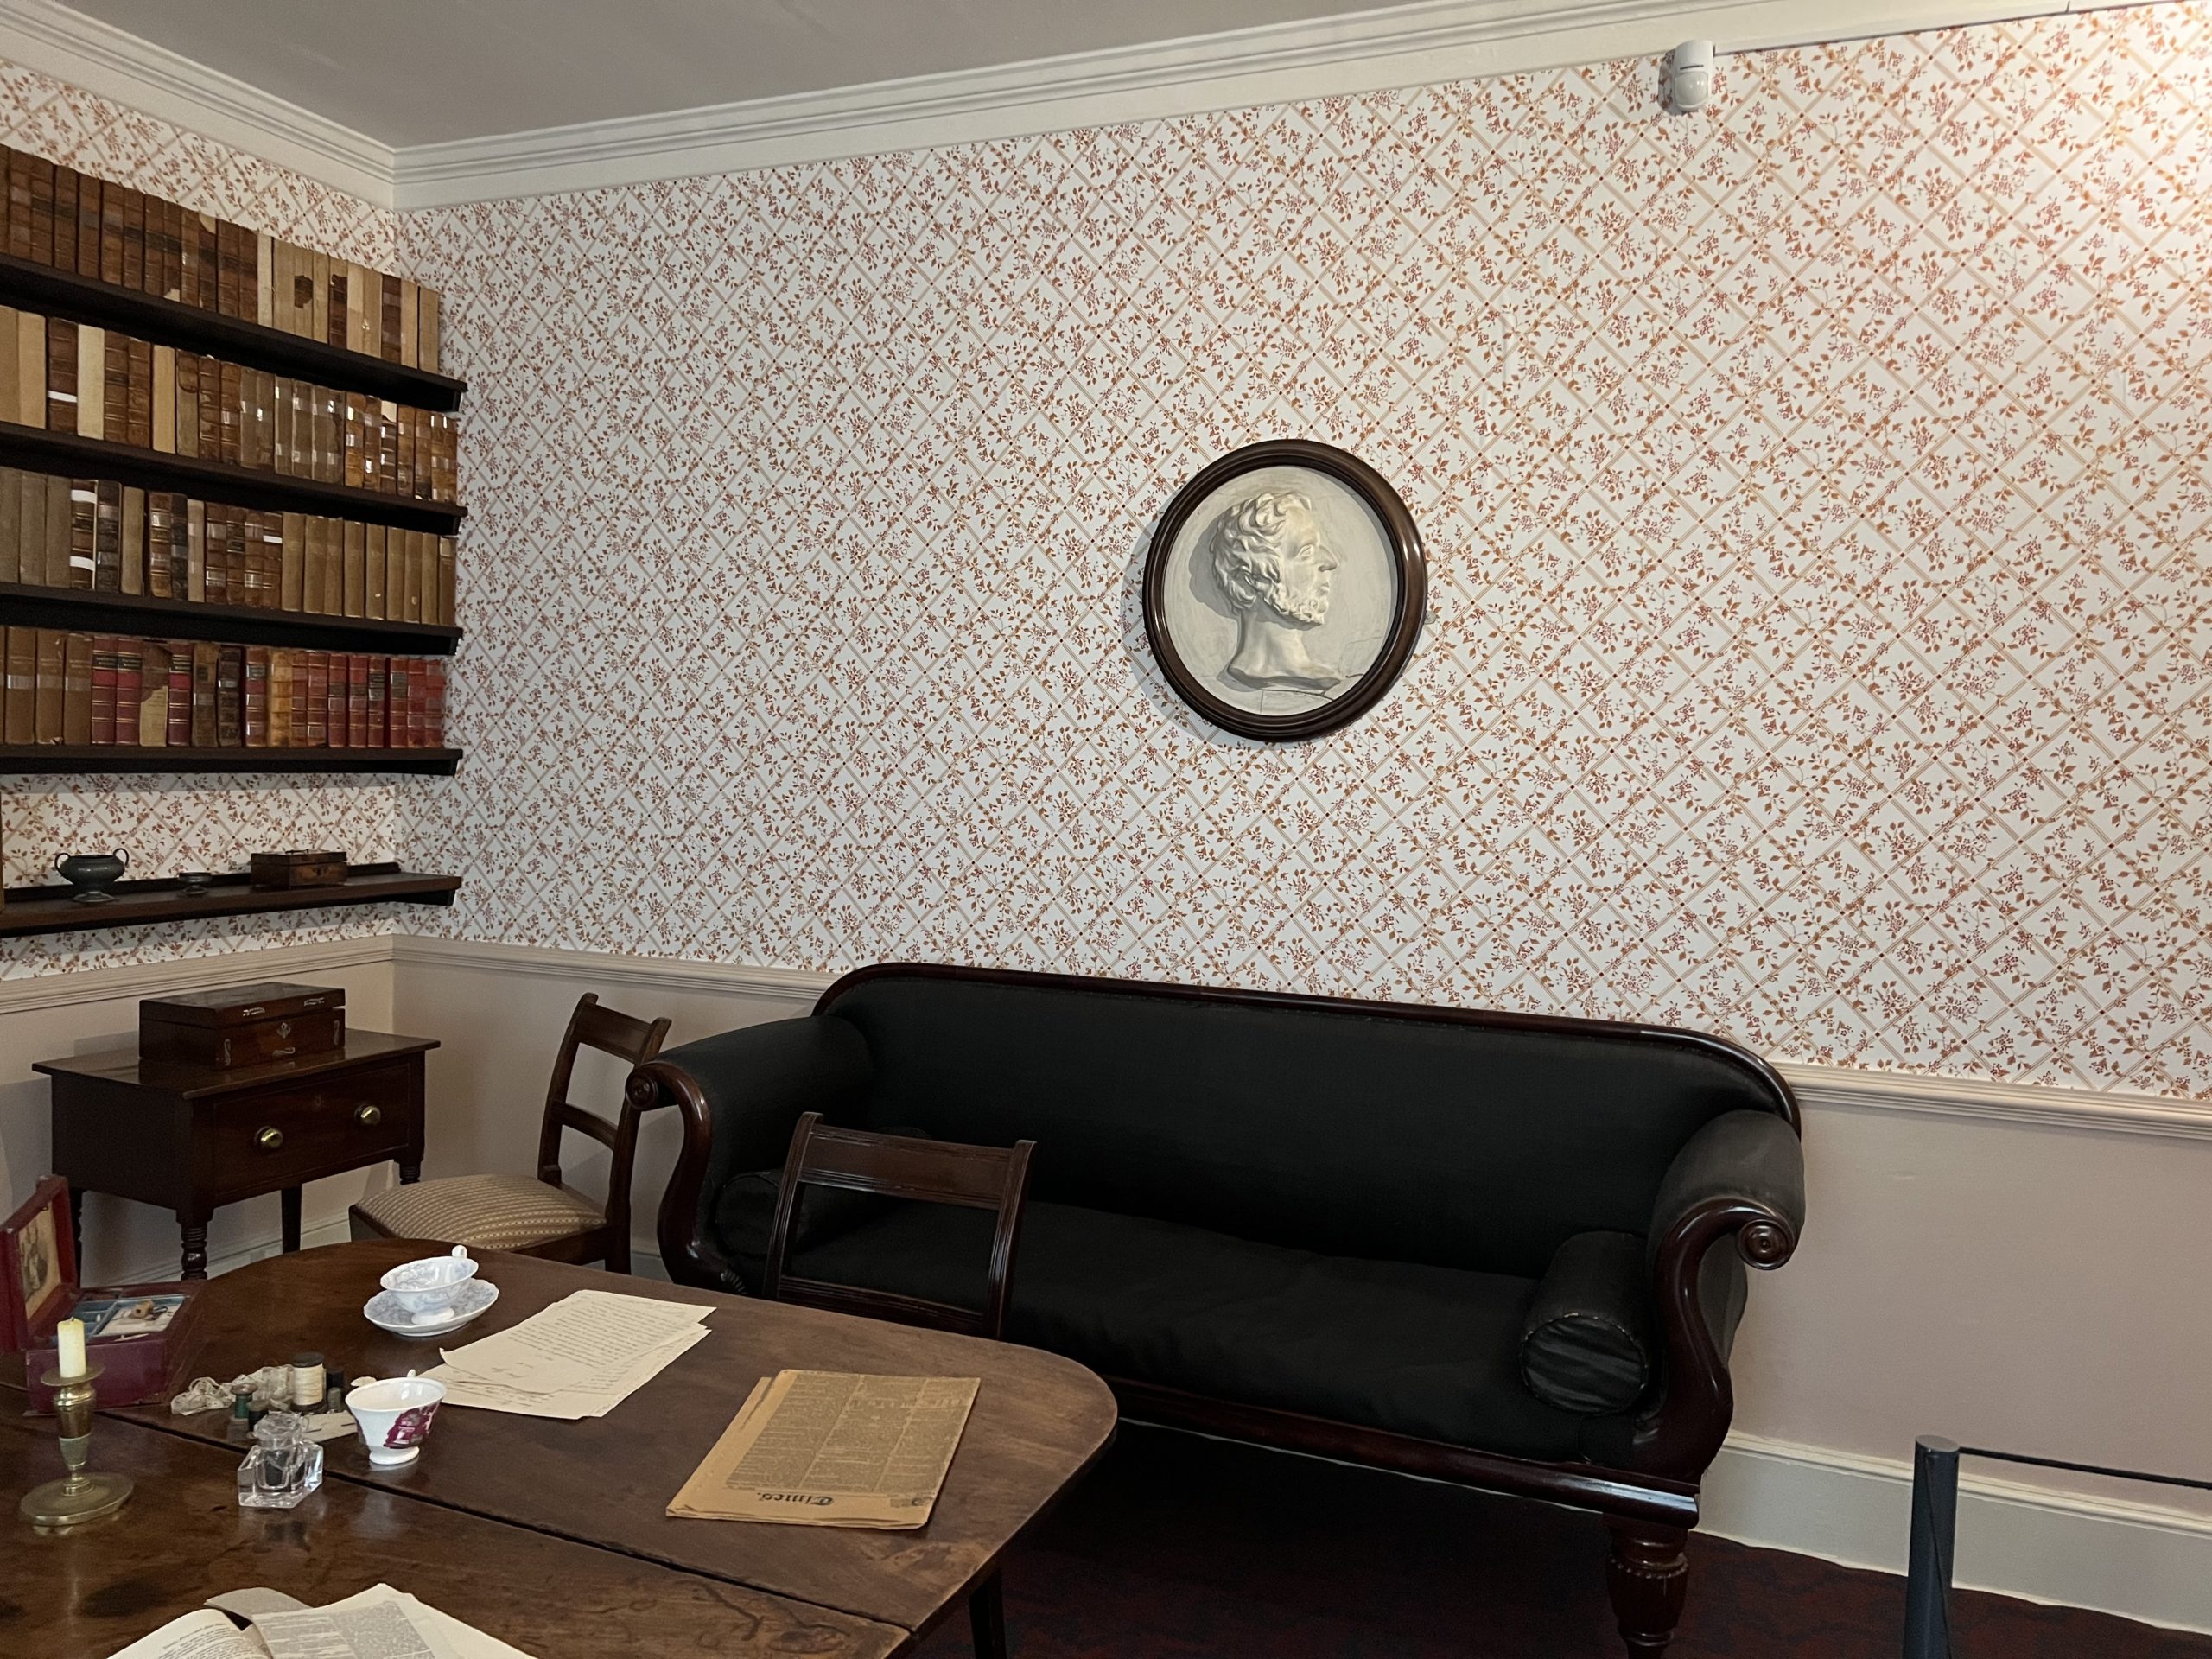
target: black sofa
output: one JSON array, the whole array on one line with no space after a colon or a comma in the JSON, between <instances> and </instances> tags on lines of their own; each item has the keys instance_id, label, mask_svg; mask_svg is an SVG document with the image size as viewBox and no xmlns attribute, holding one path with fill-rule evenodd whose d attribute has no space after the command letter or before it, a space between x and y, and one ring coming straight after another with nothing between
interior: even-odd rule
<instances>
[{"instance_id":1,"label":"black sofa","mask_svg":"<svg viewBox=\"0 0 2212 1659\"><path fill-rule=\"evenodd\" d=\"M757 1284L779 1171L798 1115L975 1143L1039 1142L1014 1279L1009 1338L1073 1357L1109 1378L1129 1415L1597 1510L1612 1525L1612 1599L1630 1652L1661 1652L1679 1618L1699 1484L1732 1414L1726 1358L1745 1297L1745 1263L1771 1268L1792 1254L1802 1224L1802 1166L1795 1099L1764 1062L1725 1040L1676 1029L930 965L866 968L830 987L810 1017L741 1028L671 1051L632 1075L633 1102L681 1109L685 1146L658 1218L663 1256L680 1281L742 1291ZM807 1276L972 1304L981 1288L989 1215L834 1192L800 1217L791 1268Z\"/></svg>"}]
</instances>

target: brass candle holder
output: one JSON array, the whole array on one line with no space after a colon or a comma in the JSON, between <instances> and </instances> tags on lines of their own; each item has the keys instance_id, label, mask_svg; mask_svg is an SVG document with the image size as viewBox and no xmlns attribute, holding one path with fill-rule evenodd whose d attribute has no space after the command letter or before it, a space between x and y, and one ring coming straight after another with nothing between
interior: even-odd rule
<instances>
[{"instance_id":1,"label":"brass candle holder","mask_svg":"<svg viewBox=\"0 0 2212 1659\"><path fill-rule=\"evenodd\" d=\"M93 1363L79 1376L65 1379L58 1370L48 1370L41 1381L52 1393L66 1477L41 1484L24 1495L18 1506L21 1516L40 1530L63 1529L112 1514L129 1499L134 1486L130 1478L118 1473L86 1473L95 1399L94 1382L103 1369Z\"/></svg>"}]
</instances>

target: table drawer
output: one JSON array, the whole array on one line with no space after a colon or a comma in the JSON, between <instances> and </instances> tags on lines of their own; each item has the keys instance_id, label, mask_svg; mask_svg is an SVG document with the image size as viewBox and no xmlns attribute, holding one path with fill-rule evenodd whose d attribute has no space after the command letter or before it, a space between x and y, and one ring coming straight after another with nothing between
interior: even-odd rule
<instances>
[{"instance_id":1,"label":"table drawer","mask_svg":"<svg viewBox=\"0 0 2212 1659\"><path fill-rule=\"evenodd\" d=\"M213 1112L212 1160L218 1199L263 1192L400 1155L420 1144L422 1111L418 1068L398 1065L270 1088L218 1101Z\"/></svg>"}]
</instances>

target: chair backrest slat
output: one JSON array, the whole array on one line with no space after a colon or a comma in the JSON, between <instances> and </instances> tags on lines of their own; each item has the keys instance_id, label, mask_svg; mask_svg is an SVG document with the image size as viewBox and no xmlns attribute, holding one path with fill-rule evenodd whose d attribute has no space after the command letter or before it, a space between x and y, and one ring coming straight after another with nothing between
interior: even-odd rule
<instances>
[{"instance_id":1,"label":"chair backrest slat","mask_svg":"<svg viewBox=\"0 0 2212 1659\"><path fill-rule=\"evenodd\" d=\"M819 1113L808 1112L797 1123L781 1180L762 1282L763 1297L996 1338L1001 1337L1033 1141L1024 1140L1009 1147L981 1147L882 1135L823 1124ZM791 1276L785 1269L802 1186L831 1186L900 1198L995 1211L997 1216L987 1269L982 1312L891 1293Z\"/></svg>"}]
</instances>

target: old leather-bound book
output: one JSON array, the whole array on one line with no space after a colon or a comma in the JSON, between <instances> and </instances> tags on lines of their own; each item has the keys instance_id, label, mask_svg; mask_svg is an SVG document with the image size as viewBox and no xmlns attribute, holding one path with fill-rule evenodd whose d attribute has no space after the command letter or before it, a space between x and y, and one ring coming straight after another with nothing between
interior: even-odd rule
<instances>
[{"instance_id":1,"label":"old leather-bound book","mask_svg":"<svg viewBox=\"0 0 2212 1659\"><path fill-rule=\"evenodd\" d=\"M395 655L388 659L388 681L385 703L386 741L389 747L402 748L411 747L409 721L410 677L413 658Z\"/></svg>"},{"instance_id":2,"label":"old leather-bound book","mask_svg":"<svg viewBox=\"0 0 2212 1659\"><path fill-rule=\"evenodd\" d=\"M397 454L394 493L403 497L411 497L418 493L417 444L419 411L403 406L398 410Z\"/></svg>"},{"instance_id":3,"label":"old leather-bound book","mask_svg":"<svg viewBox=\"0 0 2212 1659\"><path fill-rule=\"evenodd\" d=\"M457 594L457 538L451 537L437 537L438 582L437 586L437 620L442 626L452 626L455 622Z\"/></svg>"},{"instance_id":4,"label":"old leather-bound book","mask_svg":"<svg viewBox=\"0 0 2212 1659\"><path fill-rule=\"evenodd\" d=\"M442 299L437 290L425 287L420 290L418 301L418 342L417 355L419 366L435 372L442 372Z\"/></svg>"},{"instance_id":5,"label":"old leather-bound book","mask_svg":"<svg viewBox=\"0 0 2212 1659\"><path fill-rule=\"evenodd\" d=\"M370 659L367 653L353 652L347 655L347 679L346 702L349 748L369 747L368 724L368 688Z\"/></svg>"},{"instance_id":6,"label":"old leather-bound book","mask_svg":"<svg viewBox=\"0 0 2212 1659\"><path fill-rule=\"evenodd\" d=\"M364 527L365 577L365 613L371 618L383 620L388 619L386 528L380 525L367 525Z\"/></svg>"},{"instance_id":7,"label":"old leather-bound book","mask_svg":"<svg viewBox=\"0 0 2212 1659\"><path fill-rule=\"evenodd\" d=\"M73 384L77 396L75 430L79 436L105 440L108 434L107 406L108 375L105 330L88 325L80 325L76 327L77 343ZM121 404L118 400L116 429L119 438L121 428Z\"/></svg>"},{"instance_id":8,"label":"old leather-bound book","mask_svg":"<svg viewBox=\"0 0 2212 1659\"><path fill-rule=\"evenodd\" d=\"M203 356L199 359L197 384L200 416L200 458L213 460L223 460L223 393L220 363L211 357Z\"/></svg>"},{"instance_id":9,"label":"old leather-bound book","mask_svg":"<svg viewBox=\"0 0 2212 1659\"><path fill-rule=\"evenodd\" d=\"M365 400L360 393L348 392L344 398L343 465L340 481L352 487L364 487L363 443L365 429L364 423L364 407Z\"/></svg>"},{"instance_id":10,"label":"old leather-bound book","mask_svg":"<svg viewBox=\"0 0 2212 1659\"><path fill-rule=\"evenodd\" d=\"M167 725L168 747L187 747L193 744L192 715L194 675L193 664L194 643L174 639L168 642Z\"/></svg>"},{"instance_id":11,"label":"old leather-bound book","mask_svg":"<svg viewBox=\"0 0 2212 1659\"><path fill-rule=\"evenodd\" d=\"M254 470L269 470L271 466L270 438L272 430L271 390L274 378L264 371L243 366L239 372L240 395L238 464Z\"/></svg>"},{"instance_id":12,"label":"old leather-bound book","mask_svg":"<svg viewBox=\"0 0 2212 1659\"><path fill-rule=\"evenodd\" d=\"M46 319L46 372L47 426L53 430L69 433L78 430L77 370L79 353L79 325L59 318Z\"/></svg>"},{"instance_id":13,"label":"old leather-bound book","mask_svg":"<svg viewBox=\"0 0 2212 1659\"><path fill-rule=\"evenodd\" d=\"M426 711L427 747L442 747L446 746L446 696L448 679L447 664L444 658L432 658L428 661L426 675L428 695Z\"/></svg>"},{"instance_id":14,"label":"old leather-bound book","mask_svg":"<svg viewBox=\"0 0 2212 1659\"><path fill-rule=\"evenodd\" d=\"M202 582L205 601L213 604L241 603L239 597L231 592L229 559L230 518L234 510L224 503L210 502L204 505L204 532L202 548Z\"/></svg>"},{"instance_id":15,"label":"old leather-bound book","mask_svg":"<svg viewBox=\"0 0 2212 1659\"><path fill-rule=\"evenodd\" d=\"M196 308L212 308L206 296L209 276L203 261L200 238L200 215L190 210L181 211L179 223L181 302Z\"/></svg>"},{"instance_id":16,"label":"old leather-bound book","mask_svg":"<svg viewBox=\"0 0 2212 1659\"><path fill-rule=\"evenodd\" d=\"M393 275L381 274L380 278L382 306L378 353L385 361L400 362L400 337L402 307L401 279Z\"/></svg>"},{"instance_id":17,"label":"old leather-bound book","mask_svg":"<svg viewBox=\"0 0 2212 1659\"><path fill-rule=\"evenodd\" d=\"M305 542L305 516L293 511L282 514L282 559L280 580L280 607L287 612L300 612L304 606Z\"/></svg>"},{"instance_id":18,"label":"old leather-bound book","mask_svg":"<svg viewBox=\"0 0 2212 1659\"><path fill-rule=\"evenodd\" d=\"M416 366L418 363L419 287L412 281L403 279L401 283L400 347L400 361L404 366Z\"/></svg>"},{"instance_id":19,"label":"old leather-bound book","mask_svg":"<svg viewBox=\"0 0 2212 1659\"><path fill-rule=\"evenodd\" d=\"M35 156L29 158L31 212L29 257L37 264L51 266L54 262L55 222L55 182L54 163Z\"/></svg>"},{"instance_id":20,"label":"old leather-bound book","mask_svg":"<svg viewBox=\"0 0 2212 1659\"><path fill-rule=\"evenodd\" d=\"M270 467L280 475L293 475L296 471L293 460L295 393L293 382L288 377L275 377L271 383L270 411Z\"/></svg>"},{"instance_id":21,"label":"old leather-bound book","mask_svg":"<svg viewBox=\"0 0 2212 1659\"><path fill-rule=\"evenodd\" d=\"M114 701L111 720L112 742L120 747L137 747L140 740L141 706L144 699L143 646L138 639L126 635L116 640Z\"/></svg>"},{"instance_id":22,"label":"old leather-bound book","mask_svg":"<svg viewBox=\"0 0 2212 1659\"><path fill-rule=\"evenodd\" d=\"M282 609L282 582L284 549L282 513L266 509L257 515L257 524L259 538L257 553L261 569L263 587L261 602L264 608Z\"/></svg>"},{"instance_id":23,"label":"old leather-bound book","mask_svg":"<svg viewBox=\"0 0 2212 1659\"><path fill-rule=\"evenodd\" d=\"M71 588L88 591L96 587L98 505L97 484L92 480L72 480L67 497L68 565ZM49 537L52 533L53 500L49 494Z\"/></svg>"},{"instance_id":24,"label":"old leather-bound book","mask_svg":"<svg viewBox=\"0 0 2212 1659\"><path fill-rule=\"evenodd\" d=\"M0 307L0 420L15 422L22 406L20 313L13 307Z\"/></svg>"},{"instance_id":25,"label":"old leather-bound book","mask_svg":"<svg viewBox=\"0 0 2212 1659\"><path fill-rule=\"evenodd\" d=\"M4 631L5 664L4 702L0 703L0 740L10 745L28 745L35 741L38 631L28 627L9 626Z\"/></svg>"},{"instance_id":26,"label":"old leather-bound book","mask_svg":"<svg viewBox=\"0 0 2212 1659\"><path fill-rule=\"evenodd\" d=\"M124 278L125 198L130 194L126 188L110 181L103 183L99 264L99 275L102 281L121 286Z\"/></svg>"},{"instance_id":27,"label":"old leather-bound book","mask_svg":"<svg viewBox=\"0 0 2212 1659\"><path fill-rule=\"evenodd\" d=\"M405 599L410 563L408 556L408 532L396 527L378 527L383 533L385 550L386 620L406 620Z\"/></svg>"},{"instance_id":28,"label":"old leather-bound book","mask_svg":"<svg viewBox=\"0 0 2212 1659\"><path fill-rule=\"evenodd\" d=\"M200 280L199 306L207 311L219 313L221 309L220 263L220 220L210 213L195 213L187 232L194 237L199 252Z\"/></svg>"},{"instance_id":29,"label":"old leather-bound book","mask_svg":"<svg viewBox=\"0 0 2212 1659\"><path fill-rule=\"evenodd\" d=\"M75 746L88 745L92 740L93 678L93 635L72 631L64 635L62 743Z\"/></svg>"},{"instance_id":30,"label":"old leather-bound book","mask_svg":"<svg viewBox=\"0 0 2212 1659\"><path fill-rule=\"evenodd\" d=\"M21 548L22 522L20 495L24 475L14 468L0 467L0 582L41 584L44 574L41 560L35 574L25 567Z\"/></svg>"},{"instance_id":31,"label":"old leather-bound book","mask_svg":"<svg viewBox=\"0 0 2212 1659\"><path fill-rule=\"evenodd\" d=\"M29 427L44 427L50 423L48 394L48 320L38 313L19 310L16 315L17 342L18 404L5 413L4 418Z\"/></svg>"},{"instance_id":32,"label":"old leather-bound book","mask_svg":"<svg viewBox=\"0 0 2212 1659\"><path fill-rule=\"evenodd\" d=\"M115 741L118 695L118 662L119 642L113 635L92 635L90 690L89 741L95 745L111 745Z\"/></svg>"},{"instance_id":33,"label":"old leather-bound book","mask_svg":"<svg viewBox=\"0 0 2212 1659\"><path fill-rule=\"evenodd\" d=\"M344 349L347 342L349 324L350 275L348 267L341 260L329 263L326 282L327 302L327 327L324 336L325 343Z\"/></svg>"},{"instance_id":34,"label":"old leather-bound book","mask_svg":"<svg viewBox=\"0 0 2212 1659\"><path fill-rule=\"evenodd\" d=\"M243 372L239 365L226 362L219 365L219 460L233 465L241 465L244 414Z\"/></svg>"},{"instance_id":35,"label":"old leather-bound book","mask_svg":"<svg viewBox=\"0 0 2212 1659\"><path fill-rule=\"evenodd\" d=\"M6 246L10 256L28 260L32 255L32 190L29 174L34 158L26 152L10 149L5 156L7 178Z\"/></svg>"},{"instance_id":36,"label":"old leather-bound book","mask_svg":"<svg viewBox=\"0 0 2212 1659\"><path fill-rule=\"evenodd\" d=\"M347 685L350 674L350 654L342 652L329 652L326 706L326 741L328 747L336 748L350 747L350 725L347 710Z\"/></svg>"},{"instance_id":37,"label":"old leather-bound book","mask_svg":"<svg viewBox=\"0 0 2212 1659\"><path fill-rule=\"evenodd\" d=\"M137 486L124 486L122 491L121 514L120 586L124 594L143 594L147 590L148 493Z\"/></svg>"},{"instance_id":38,"label":"old leather-bound book","mask_svg":"<svg viewBox=\"0 0 2212 1659\"><path fill-rule=\"evenodd\" d=\"M266 682L268 707L267 744L272 747L291 747L293 661L297 653L289 648L275 648L270 652Z\"/></svg>"},{"instance_id":39,"label":"old leather-bound book","mask_svg":"<svg viewBox=\"0 0 2212 1659\"><path fill-rule=\"evenodd\" d=\"M200 405L200 388L201 358L197 354L179 350L175 361L175 423L177 453L195 459L200 453L202 423Z\"/></svg>"},{"instance_id":40,"label":"old leather-bound book","mask_svg":"<svg viewBox=\"0 0 2212 1659\"><path fill-rule=\"evenodd\" d=\"M329 746L328 703L331 673L330 652L321 651L306 652L306 683L301 706L296 712L296 722L304 721L306 747L321 747Z\"/></svg>"},{"instance_id":41,"label":"old leather-bound book","mask_svg":"<svg viewBox=\"0 0 2212 1659\"><path fill-rule=\"evenodd\" d=\"M287 652L288 690L288 746L292 747L314 747L315 728L309 700L311 652L295 650Z\"/></svg>"},{"instance_id":42,"label":"old leather-bound book","mask_svg":"<svg viewBox=\"0 0 2212 1659\"><path fill-rule=\"evenodd\" d=\"M168 496L170 509L170 527L168 543L171 596L180 600L191 597L192 551L189 536L189 500L181 493L171 492Z\"/></svg>"},{"instance_id":43,"label":"old leather-bound book","mask_svg":"<svg viewBox=\"0 0 2212 1659\"><path fill-rule=\"evenodd\" d=\"M328 255L310 251L306 257L312 289L308 337L318 341L327 341L329 334L330 269L331 264Z\"/></svg>"},{"instance_id":44,"label":"old leather-bound book","mask_svg":"<svg viewBox=\"0 0 2212 1659\"><path fill-rule=\"evenodd\" d=\"M205 601L208 597L206 586L207 541L206 503L197 499L187 499L185 523L186 587L182 596L194 602Z\"/></svg>"},{"instance_id":45,"label":"old leather-bound book","mask_svg":"<svg viewBox=\"0 0 2212 1659\"><path fill-rule=\"evenodd\" d=\"M281 561L281 521L278 527L277 545L273 558L269 545L265 516L257 509L238 514L241 563L245 574L246 603L257 608L277 608Z\"/></svg>"},{"instance_id":46,"label":"old leather-bound book","mask_svg":"<svg viewBox=\"0 0 2212 1659\"><path fill-rule=\"evenodd\" d=\"M252 645L244 648L242 709L243 745L251 748L269 747L270 694L269 684L270 664L269 647Z\"/></svg>"},{"instance_id":47,"label":"old leather-bound book","mask_svg":"<svg viewBox=\"0 0 2212 1659\"><path fill-rule=\"evenodd\" d=\"M422 621L421 563L417 544L418 532L394 528L388 531L389 539L398 545L400 551L400 569L399 609L396 620L414 622Z\"/></svg>"},{"instance_id":48,"label":"old leather-bound book","mask_svg":"<svg viewBox=\"0 0 2212 1659\"><path fill-rule=\"evenodd\" d=\"M251 314L251 292L255 278L251 238L249 232L242 251L238 227L228 220L218 219L215 223L215 249L217 276L217 310L222 316L250 320Z\"/></svg>"},{"instance_id":49,"label":"old leather-bound book","mask_svg":"<svg viewBox=\"0 0 2212 1659\"><path fill-rule=\"evenodd\" d=\"M111 480L100 480L96 483L92 589L100 592L120 592L121 551L122 486Z\"/></svg>"},{"instance_id":50,"label":"old leather-bound book","mask_svg":"<svg viewBox=\"0 0 2212 1659\"><path fill-rule=\"evenodd\" d=\"M60 744L65 740L67 692L67 637L61 630L36 629L36 660L35 688L34 741L41 744Z\"/></svg>"},{"instance_id":51,"label":"old leather-bound book","mask_svg":"<svg viewBox=\"0 0 2212 1659\"><path fill-rule=\"evenodd\" d=\"M82 175L69 168L57 165L54 169L54 219L53 227L54 251L53 264L59 270L73 272L77 266L77 221Z\"/></svg>"},{"instance_id":52,"label":"old leather-bound book","mask_svg":"<svg viewBox=\"0 0 2212 1659\"><path fill-rule=\"evenodd\" d=\"M146 290L146 197L137 189L126 189L124 194L124 245L123 285L139 293Z\"/></svg>"},{"instance_id":53,"label":"old leather-bound book","mask_svg":"<svg viewBox=\"0 0 2212 1659\"><path fill-rule=\"evenodd\" d=\"M171 658L167 643L151 639L136 641L140 658L143 687L138 704L138 745L143 747L163 747L168 744Z\"/></svg>"},{"instance_id":54,"label":"old leather-bound book","mask_svg":"<svg viewBox=\"0 0 2212 1659\"><path fill-rule=\"evenodd\" d=\"M177 422L178 404L176 368L178 353L174 346L156 344L151 347L150 405L149 419L151 447L158 453L175 454L177 449Z\"/></svg>"},{"instance_id":55,"label":"old leather-bound book","mask_svg":"<svg viewBox=\"0 0 2212 1659\"><path fill-rule=\"evenodd\" d=\"M125 393L127 411L126 435L128 442L143 448L154 448L153 423L154 372L152 343L130 337L123 342L127 351Z\"/></svg>"},{"instance_id":56,"label":"old leather-bound book","mask_svg":"<svg viewBox=\"0 0 2212 1659\"><path fill-rule=\"evenodd\" d=\"M359 618L366 615L366 525L355 522L346 522L337 527L342 537L342 608L344 615Z\"/></svg>"},{"instance_id":57,"label":"old leather-bound book","mask_svg":"<svg viewBox=\"0 0 2212 1659\"><path fill-rule=\"evenodd\" d=\"M324 614L328 609L326 595L327 563L323 550L322 519L316 516L310 515L304 518L302 529L302 609L308 614Z\"/></svg>"},{"instance_id":58,"label":"old leather-bound book","mask_svg":"<svg viewBox=\"0 0 2212 1659\"><path fill-rule=\"evenodd\" d=\"M146 518L144 564L146 592L151 596L163 599L175 596L173 546L173 495L166 491L148 492L145 502Z\"/></svg>"},{"instance_id":59,"label":"old leather-bound book","mask_svg":"<svg viewBox=\"0 0 2212 1659\"><path fill-rule=\"evenodd\" d=\"M280 301L278 291L278 240L267 232L254 232L256 276L253 302L253 316L261 327L277 327L277 312Z\"/></svg>"},{"instance_id":60,"label":"old leather-bound book","mask_svg":"<svg viewBox=\"0 0 2212 1659\"><path fill-rule=\"evenodd\" d=\"M343 481L343 395L331 388L315 387L313 391L315 412L315 465L312 475L320 481L335 484Z\"/></svg>"},{"instance_id":61,"label":"old leather-bound book","mask_svg":"<svg viewBox=\"0 0 2212 1659\"><path fill-rule=\"evenodd\" d=\"M163 297L180 302L183 300L182 276L182 255L185 213L180 203L166 201L162 204L162 266L161 291Z\"/></svg>"},{"instance_id":62,"label":"old leather-bound book","mask_svg":"<svg viewBox=\"0 0 2212 1659\"><path fill-rule=\"evenodd\" d=\"M219 733L218 685L220 666L220 647L213 642L194 642L192 647L190 719L190 747L217 747Z\"/></svg>"},{"instance_id":63,"label":"old leather-bound book","mask_svg":"<svg viewBox=\"0 0 2212 1659\"><path fill-rule=\"evenodd\" d=\"M245 646L235 645L219 645L216 673L216 743L220 747L244 747L244 684Z\"/></svg>"},{"instance_id":64,"label":"old leather-bound book","mask_svg":"<svg viewBox=\"0 0 2212 1659\"><path fill-rule=\"evenodd\" d=\"M99 276L102 230L104 182L89 175L80 175L78 189L77 205L75 271L83 276L97 279Z\"/></svg>"},{"instance_id":65,"label":"old leather-bound book","mask_svg":"<svg viewBox=\"0 0 2212 1659\"><path fill-rule=\"evenodd\" d=\"M370 747L389 747L388 711L389 708L390 658L383 654L367 657L365 745Z\"/></svg>"},{"instance_id":66,"label":"old leather-bound book","mask_svg":"<svg viewBox=\"0 0 2212 1659\"><path fill-rule=\"evenodd\" d=\"M29 474L22 492L26 557L34 538L43 545L48 586L70 588L79 585L74 528L76 496L80 482L60 477ZM85 585L89 586L89 540L84 548L88 561L84 569ZM81 486L89 495L89 481Z\"/></svg>"}]
</instances>

